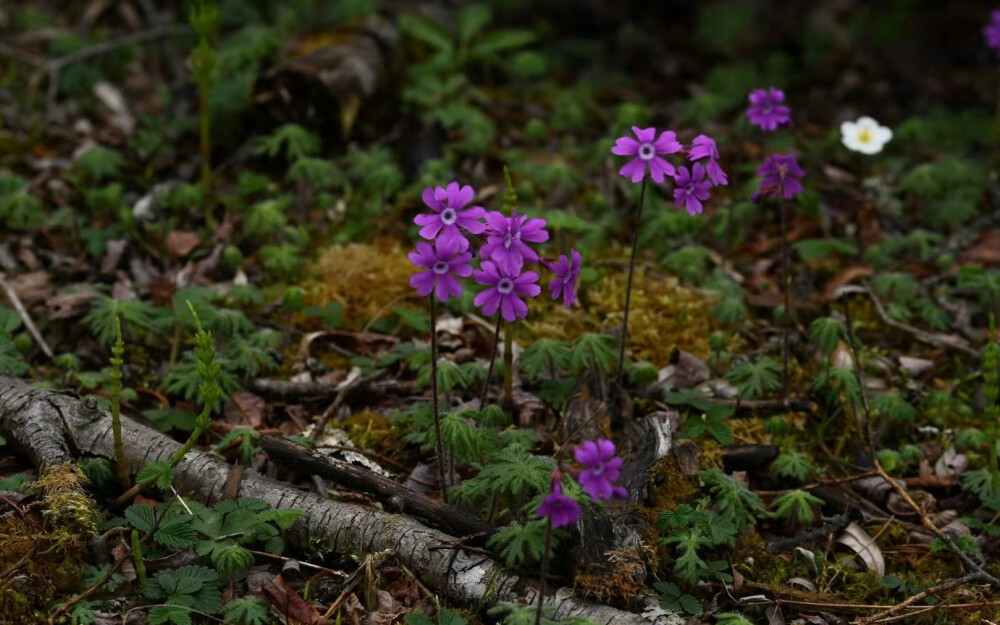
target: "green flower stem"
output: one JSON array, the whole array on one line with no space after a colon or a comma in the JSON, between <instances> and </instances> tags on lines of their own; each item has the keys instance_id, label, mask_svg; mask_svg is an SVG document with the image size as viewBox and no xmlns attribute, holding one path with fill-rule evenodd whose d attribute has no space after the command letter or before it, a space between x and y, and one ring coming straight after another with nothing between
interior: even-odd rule
<instances>
[{"instance_id":1,"label":"green flower stem","mask_svg":"<svg viewBox=\"0 0 1000 625\"><path fill-rule=\"evenodd\" d=\"M489 387L494 368L502 323L502 316L498 311L497 316L497 321L493 338L492 346L489 364L479 405L479 410L483 410L486 403Z\"/></svg>"},{"instance_id":2,"label":"green flower stem","mask_svg":"<svg viewBox=\"0 0 1000 625\"><path fill-rule=\"evenodd\" d=\"M130 474L125 459L121 425L120 408L124 358L123 360L124 347L120 317L115 316L116 341L112 347L111 367L111 408L116 470L121 486L125 489L130 489Z\"/></svg>"},{"instance_id":3,"label":"green flower stem","mask_svg":"<svg viewBox=\"0 0 1000 625\"><path fill-rule=\"evenodd\" d=\"M990 161L990 171L987 177L987 191L990 178L1000 175L1000 90L998 90L997 104L995 116L993 124L991 140Z\"/></svg>"},{"instance_id":4,"label":"green flower stem","mask_svg":"<svg viewBox=\"0 0 1000 625\"><path fill-rule=\"evenodd\" d=\"M542 558L539 597L535 620L535 625L540 625L542 617L543 608L546 589L546 580L548 573L550 552L551 548L552 528L551 518L546 520L546 530L545 547Z\"/></svg>"},{"instance_id":5,"label":"green flower stem","mask_svg":"<svg viewBox=\"0 0 1000 625\"><path fill-rule=\"evenodd\" d=\"M513 379L513 335L509 326L508 326L504 333L504 392L503 403L504 409L508 410L513 413L514 404L512 395Z\"/></svg>"},{"instance_id":6,"label":"green flower stem","mask_svg":"<svg viewBox=\"0 0 1000 625\"><path fill-rule=\"evenodd\" d=\"M789 336L791 319L790 296L791 279L790 274L790 264L788 242L787 209L787 202L784 198L783 189L779 198L781 229L782 277L783 294L784 302L782 319L783 331L783 400L787 403L789 396L790 374Z\"/></svg>"},{"instance_id":7,"label":"green flower stem","mask_svg":"<svg viewBox=\"0 0 1000 625\"><path fill-rule=\"evenodd\" d=\"M438 384L437 361L438 357L436 325L436 306L435 297L433 293L429 296L430 302L431 361L431 374L436 451L438 462L438 477L443 495L448 487L445 475L446 458L444 452L441 430Z\"/></svg>"},{"instance_id":8,"label":"green flower stem","mask_svg":"<svg viewBox=\"0 0 1000 625\"><path fill-rule=\"evenodd\" d=\"M139 537L139 533L137 529L131 530L131 546L134 563L134 567L137 575L140 589L146 585L147 577L146 570L143 559Z\"/></svg>"},{"instance_id":9,"label":"green flower stem","mask_svg":"<svg viewBox=\"0 0 1000 625\"><path fill-rule=\"evenodd\" d=\"M636 209L633 226L631 251L627 281L626 294L619 355L619 379L624 382L626 369L625 362L625 354L628 331L628 322L631 300L631 293L633 281L635 262L637 252L639 228L641 224L643 206L647 183L647 179L643 178L640 194L640 198Z\"/></svg>"}]
</instances>

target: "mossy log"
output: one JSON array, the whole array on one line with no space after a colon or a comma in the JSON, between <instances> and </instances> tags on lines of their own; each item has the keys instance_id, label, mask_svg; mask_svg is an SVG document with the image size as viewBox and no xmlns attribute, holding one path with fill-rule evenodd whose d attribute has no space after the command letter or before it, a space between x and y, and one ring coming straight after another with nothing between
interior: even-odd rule
<instances>
[{"instance_id":1,"label":"mossy log","mask_svg":"<svg viewBox=\"0 0 1000 625\"><path fill-rule=\"evenodd\" d=\"M509 573L499 563L482 555L450 550L431 550L431 545L454 542L454 537L426 526L408 516L390 513L377 508L327 500L246 469L239 475L235 490L227 487L233 467L211 454L191 451L175 469L175 486L185 495L210 506L225 498L227 493L263 500L275 508L296 509L306 512L289 531L286 537L291 546L310 553L349 555L391 550L401 562L420 576L422 582L448 600L472 607L485 607L500 602L532 603L538 598L534 583ZM81 399L33 387L18 379L0 377L0 432L42 469L79 456L98 456L110 459L114 455L110 414L99 408L95 397ZM684 620L677 614L668 614L651 621L641 615L576 599L568 588L555 592L555 618L582 617L608 625L680 625ZM153 462L166 461L180 448L180 444L159 432L126 418L122 422L126 462L132 473Z\"/></svg>"}]
</instances>

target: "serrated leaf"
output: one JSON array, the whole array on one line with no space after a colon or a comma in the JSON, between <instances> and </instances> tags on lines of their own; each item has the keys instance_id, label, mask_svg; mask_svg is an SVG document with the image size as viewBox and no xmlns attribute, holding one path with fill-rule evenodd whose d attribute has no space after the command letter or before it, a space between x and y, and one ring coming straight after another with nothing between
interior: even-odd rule
<instances>
[{"instance_id":1,"label":"serrated leaf","mask_svg":"<svg viewBox=\"0 0 1000 625\"><path fill-rule=\"evenodd\" d=\"M151 607L147 614L147 618L150 625L165 625L169 624L178 625L192 625L192 620L189 611L182 607L174 605L160 605Z\"/></svg>"},{"instance_id":2,"label":"serrated leaf","mask_svg":"<svg viewBox=\"0 0 1000 625\"><path fill-rule=\"evenodd\" d=\"M546 526L543 522L535 521L523 525L515 522L501 528L497 532L488 542L490 548L499 550L501 557L507 565L512 567L522 564L530 558L536 561L540 561L544 554Z\"/></svg>"},{"instance_id":3,"label":"serrated leaf","mask_svg":"<svg viewBox=\"0 0 1000 625\"><path fill-rule=\"evenodd\" d=\"M154 540L161 545L174 549L187 549L194 546L198 540L198 536L194 529L191 528L188 518L178 518L162 523L154 534Z\"/></svg>"},{"instance_id":4,"label":"serrated leaf","mask_svg":"<svg viewBox=\"0 0 1000 625\"><path fill-rule=\"evenodd\" d=\"M224 622L233 625L266 625L269 621L269 604L262 600L250 597L241 597L231 601L222 608Z\"/></svg>"},{"instance_id":5,"label":"serrated leaf","mask_svg":"<svg viewBox=\"0 0 1000 625\"><path fill-rule=\"evenodd\" d=\"M124 516L132 526L142 532L147 533L153 531L156 521L155 511L149 506L139 504L129 505L124 512Z\"/></svg>"},{"instance_id":6,"label":"serrated leaf","mask_svg":"<svg viewBox=\"0 0 1000 625\"><path fill-rule=\"evenodd\" d=\"M164 490L168 490L171 486L173 474L173 470L169 462L163 461L159 461L142 468L137 474L136 479L139 483L146 484L154 484Z\"/></svg>"}]
</instances>

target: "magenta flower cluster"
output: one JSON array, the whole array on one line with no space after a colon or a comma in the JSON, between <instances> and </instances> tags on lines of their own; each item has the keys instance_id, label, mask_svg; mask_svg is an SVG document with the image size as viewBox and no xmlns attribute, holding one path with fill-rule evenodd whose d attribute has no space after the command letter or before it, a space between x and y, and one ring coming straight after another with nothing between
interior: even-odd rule
<instances>
[{"instance_id":1,"label":"magenta flower cluster","mask_svg":"<svg viewBox=\"0 0 1000 625\"><path fill-rule=\"evenodd\" d=\"M799 165L795 156L791 154L786 155L776 154L765 158L764 164L758 167L756 171L762 178L761 184L755 196L755 200L764 197L774 196L786 199L792 199L804 190L800 181L804 176L804 172Z\"/></svg>"},{"instance_id":2,"label":"magenta flower cluster","mask_svg":"<svg viewBox=\"0 0 1000 625\"><path fill-rule=\"evenodd\" d=\"M728 179L718 162L719 154L715 141L706 135L700 135L693 140L691 148L686 150L687 160L693 164L690 170L684 165L676 167L662 157L685 152L685 147L678 140L674 131L664 131L658 135L655 128L642 129L634 126L632 130L635 137L624 136L617 139L611 151L617 155L634 157L619 169L619 174L635 183L642 182L647 174L657 183L663 183L667 177L673 178L675 186L674 190L675 206L686 209L691 216L703 212L703 203L711 197L709 191L713 186L728 185Z\"/></svg>"},{"instance_id":3,"label":"magenta flower cluster","mask_svg":"<svg viewBox=\"0 0 1000 625\"><path fill-rule=\"evenodd\" d=\"M788 200L802 193L803 187L801 183L804 173L793 154L775 154L765 158L764 164L758 167L756 171L762 178L760 186L753 196L755 202L762 198L777 197ZM751 123L768 133L791 123L790 107L781 103L785 101L785 93L780 89L772 87L768 89L757 89L751 92L748 97L750 105L746 113Z\"/></svg>"},{"instance_id":4,"label":"magenta flower cluster","mask_svg":"<svg viewBox=\"0 0 1000 625\"><path fill-rule=\"evenodd\" d=\"M791 123L790 110L788 106L781 104L786 99L783 91L774 87L767 89L757 89L751 92L748 97L750 105L746 113L750 123L758 127L765 132L772 132Z\"/></svg>"},{"instance_id":5,"label":"magenta flower cluster","mask_svg":"<svg viewBox=\"0 0 1000 625\"><path fill-rule=\"evenodd\" d=\"M1000 57L1000 8L991 12L990 20L983 28L983 33L989 48L992 48Z\"/></svg>"},{"instance_id":6,"label":"magenta flower cluster","mask_svg":"<svg viewBox=\"0 0 1000 625\"><path fill-rule=\"evenodd\" d=\"M414 222L421 227L419 235L432 243L419 242L408 257L420 270L412 276L410 283L421 296L435 295L442 302L462 295L462 285L459 279L473 276L476 282L486 288L476 295L474 302L487 316L499 312L505 321L512 322L528 315L527 299L537 296L541 291L538 272L524 270L527 263L540 265L553 273L554 277L549 286L553 300L561 295L567 308L575 301L577 280L580 269L580 254L571 249L572 263L563 256L555 264L540 257L532 246L549 239L545 221L514 213L509 218L496 211L488 212L480 206L469 206L476 194L471 186L452 182L445 187L427 188L422 193L422 201L432 212L415 216ZM471 263L474 258L467 235L478 237L483 243L477 254L480 259L480 270L474 270Z\"/></svg>"},{"instance_id":7,"label":"magenta flower cluster","mask_svg":"<svg viewBox=\"0 0 1000 625\"><path fill-rule=\"evenodd\" d=\"M584 491L595 500L615 498L628 498L628 492L624 488L613 484L618 479L623 461L615 452L615 444L609 440L601 438L593 441L585 441L574 449L574 456L579 467L570 470ZM561 527L575 522L582 512L578 503L562 493L562 470L558 468L552 473L551 490L539 507L537 513L540 518L548 518L553 528Z\"/></svg>"}]
</instances>

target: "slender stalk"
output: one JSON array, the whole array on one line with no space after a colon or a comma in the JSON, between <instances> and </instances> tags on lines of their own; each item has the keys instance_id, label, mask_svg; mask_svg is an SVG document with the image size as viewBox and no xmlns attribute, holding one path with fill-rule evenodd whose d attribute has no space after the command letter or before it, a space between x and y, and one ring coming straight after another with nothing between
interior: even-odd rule
<instances>
[{"instance_id":1,"label":"slender stalk","mask_svg":"<svg viewBox=\"0 0 1000 625\"><path fill-rule=\"evenodd\" d=\"M502 324L502 317L500 313L497 314L497 321L493 338L492 346L489 364L485 379L480 401L479 406L480 412L485 407L490 383L494 368L499 340L499 336Z\"/></svg>"},{"instance_id":2,"label":"slender stalk","mask_svg":"<svg viewBox=\"0 0 1000 625\"><path fill-rule=\"evenodd\" d=\"M120 402L122 387L124 342L122 335L120 318L116 315L115 319L116 325L116 340L112 348L111 366L111 410L116 470L121 485L125 490L130 488L130 475L125 460L120 414Z\"/></svg>"},{"instance_id":3,"label":"slender stalk","mask_svg":"<svg viewBox=\"0 0 1000 625\"><path fill-rule=\"evenodd\" d=\"M1000 172L1000 90L998 90L997 106L992 130L991 143L990 175L987 176L987 186L988 188L990 178L995 178Z\"/></svg>"},{"instance_id":4,"label":"slender stalk","mask_svg":"<svg viewBox=\"0 0 1000 625\"><path fill-rule=\"evenodd\" d=\"M438 477L443 493L447 487L445 476L445 457L441 433L437 365L438 354L437 345L436 322L436 304L433 292L429 297L430 301L431 351L431 375L436 446L436 451L438 458Z\"/></svg>"},{"instance_id":5,"label":"slender stalk","mask_svg":"<svg viewBox=\"0 0 1000 625\"><path fill-rule=\"evenodd\" d=\"M626 368L625 363L625 353L627 340L628 326L634 270L637 251L639 227L641 223L642 213L647 182L645 177L642 182L639 201L635 213L633 226L631 251L627 281L626 296L623 321L621 332L621 339L619 357L619 373L620 379L624 380Z\"/></svg>"},{"instance_id":6,"label":"slender stalk","mask_svg":"<svg viewBox=\"0 0 1000 625\"><path fill-rule=\"evenodd\" d=\"M513 335L509 325L504 332L504 391L503 404L504 408L513 411L513 399L512 395L513 377Z\"/></svg>"},{"instance_id":7,"label":"slender stalk","mask_svg":"<svg viewBox=\"0 0 1000 625\"><path fill-rule=\"evenodd\" d=\"M787 217L787 202L782 196L779 200L781 225L782 275L784 304L782 317L783 325L783 398L787 403L789 395L790 373L789 337L791 317L790 300L790 268L788 242Z\"/></svg>"},{"instance_id":8,"label":"slender stalk","mask_svg":"<svg viewBox=\"0 0 1000 625\"><path fill-rule=\"evenodd\" d=\"M134 528L131 533L131 546L134 563L134 567L138 578L139 586L144 587L146 583L147 579L146 569L144 564L138 530Z\"/></svg>"},{"instance_id":9,"label":"slender stalk","mask_svg":"<svg viewBox=\"0 0 1000 625\"><path fill-rule=\"evenodd\" d=\"M551 550L552 526L551 519L547 519L546 529L545 548L541 565L541 572L539 598L536 614L535 625L540 625L541 621L546 590L546 579L548 574L550 550Z\"/></svg>"}]
</instances>

